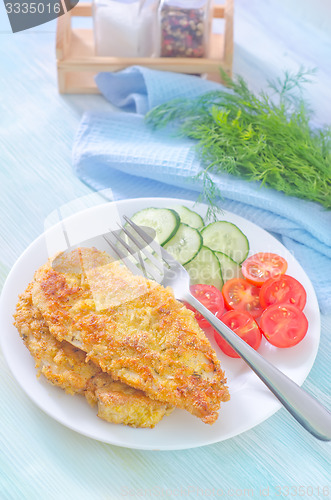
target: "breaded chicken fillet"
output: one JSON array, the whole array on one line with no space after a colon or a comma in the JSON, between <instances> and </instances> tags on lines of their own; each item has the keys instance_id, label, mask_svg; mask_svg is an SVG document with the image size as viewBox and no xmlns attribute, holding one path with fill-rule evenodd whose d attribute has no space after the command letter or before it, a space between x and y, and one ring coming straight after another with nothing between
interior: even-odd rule
<instances>
[{"instance_id":1,"label":"breaded chicken fillet","mask_svg":"<svg viewBox=\"0 0 331 500\"><path fill-rule=\"evenodd\" d=\"M120 423L136 427L154 427L163 417L171 412L173 408L168 405L149 398L141 391L132 388L118 381L114 381L110 375L102 372L101 368L96 365L91 361L86 361L86 353L66 341L60 342L52 336L40 312L32 303L31 288L31 283L25 292L20 296L15 313L15 324L26 346L34 358L38 369L52 384L60 387L70 394L83 394L92 406L97 404L99 417L111 423Z\"/></svg>"},{"instance_id":2,"label":"breaded chicken fillet","mask_svg":"<svg viewBox=\"0 0 331 500\"><path fill-rule=\"evenodd\" d=\"M217 357L204 333L197 324L193 313L175 299L172 290L140 276L135 276L124 266L118 262L113 262L108 255L95 249L77 249L61 255L54 270L50 261L36 272L32 290L33 303L41 312L52 334L61 342L65 340L87 353L87 357L113 378L145 392L151 398L186 410L210 424L217 419L221 402L230 399L225 378Z\"/></svg>"}]
</instances>

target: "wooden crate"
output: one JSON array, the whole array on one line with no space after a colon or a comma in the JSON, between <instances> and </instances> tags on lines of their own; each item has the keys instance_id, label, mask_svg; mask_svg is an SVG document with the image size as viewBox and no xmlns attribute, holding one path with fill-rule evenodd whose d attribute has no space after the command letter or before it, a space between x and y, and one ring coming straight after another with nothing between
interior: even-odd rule
<instances>
[{"instance_id":1,"label":"wooden crate","mask_svg":"<svg viewBox=\"0 0 331 500\"><path fill-rule=\"evenodd\" d=\"M95 55L93 29L73 29L72 24L72 17L92 17L92 3L77 4L74 8L57 19L56 50L59 93L95 93L99 92L94 80L96 74L104 71L115 72L133 65L141 65L152 69L192 74L204 74L210 80L220 81L219 67L221 67L231 76L232 70L233 48L233 0L226 0L226 4L213 6L212 11L214 18L224 18L224 30L223 34L211 33L209 53L208 58L167 58L163 57L147 58L134 58L100 57Z\"/></svg>"}]
</instances>

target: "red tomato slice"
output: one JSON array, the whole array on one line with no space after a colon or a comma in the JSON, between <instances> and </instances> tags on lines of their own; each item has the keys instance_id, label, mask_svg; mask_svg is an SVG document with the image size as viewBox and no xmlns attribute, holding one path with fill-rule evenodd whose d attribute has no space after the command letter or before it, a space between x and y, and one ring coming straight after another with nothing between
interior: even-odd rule
<instances>
[{"instance_id":1,"label":"red tomato slice","mask_svg":"<svg viewBox=\"0 0 331 500\"><path fill-rule=\"evenodd\" d=\"M251 283L260 287L264 282L270 278L277 277L285 273L287 269L287 261L277 254L264 252L260 252L251 256L244 261L242 265L242 272L245 278Z\"/></svg>"},{"instance_id":2,"label":"red tomato slice","mask_svg":"<svg viewBox=\"0 0 331 500\"><path fill-rule=\"evenodd\" d=\"M210 285L202 284L197 284L190 287L191 294L196 298L210 311L214 314L218 313L218 316L222 314L224 310L224 302L222 292L214 286ZM191 306L185 302L186 307L191 310L195 312L195 316L198 323L201 328L206 328L210 327L209 322L198 312Z\"/></svg>"},{"instance_id":3,"label":"red tomato slice","mask_svg":"<svg viewBox=\"0 0 331 500\"><path fill-rule=\"evenodd\" d=\"M260 304L265 308L276 303L289 303L296 306L301 310L303 310L306 303L306 292L303 286L294 278L288 275L284 275L277 278L272 278L266 281L262 286L260 292Z\"/></svg>"},{"instance_id":4,"label":"red tomato slice","mask_svg":"<svg viewBox=\"0 0 331 500\"><path fill-rule=\"evenodd\" d=\"M252 316L248 312L231 310L227 312L219 319L229 327L247 343L256 350L260 345L262 337L262 334L258 325ZM215 339L218 345L224 353L231 357L239 358L240 357L224 339L216 332L214 333Z\"/></svg>"},{"instance_id":5,"label":"red tomato slice","mask_svg":"<svg viewBox=\"0 0 331 500\"><path fill-rule=\"evenodd\" d=\"M291 347L299 343L306 335L308 328L308 320L302 311L297 307L291 304L286 303L270 305L263 313L261 317L260 326L264 335L271 344L277 347L284 348Z\"/></svg>"},{"instance_id":6,"label":"red tomato slice","mask_svg":"<svg viewBox=\"0 0 331 500\"><path fill-rule=\"evenodd\" d=\"M260 304L259 297L260 289L250 283L246 280L241 278L235 278L227 281L224 285L222 291L225 303L228 309L243 310L248 312L255 318L261 315L263 309Z\"/></svg>"}]
</instances>

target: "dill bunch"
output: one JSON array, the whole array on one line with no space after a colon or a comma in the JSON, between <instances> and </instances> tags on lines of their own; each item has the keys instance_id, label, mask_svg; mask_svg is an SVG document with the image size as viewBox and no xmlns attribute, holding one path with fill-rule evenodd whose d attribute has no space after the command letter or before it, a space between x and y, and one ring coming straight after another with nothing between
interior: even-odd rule
<instances>
[{"instance_id":1,"label":"dill bunch","mask_svg":"<svg viewBox=\"0 0 331 500\"><path fill-rule=\"evenodd\" d=\"M179 125L180 133L197 141L196 149L204 167L201 175L203 179L203 198L213 205L215 198L220 195L208 172L220 173L224 171L249 181L258 181L263 185L296 197L317 202L327 209L331 209L331 131L329 127L314 131L310 126L310 113L307 105L302 98L302 84L307 82L309 73L300 69L294 76L286 72L282 78L268 84L273 93L272 99L265 91L256 95L250 91L243 78L238 77L234 80L221 71L222 77L228 89L209 92L195 99L174 99L151 110L146 116L146 122L155 128L163 127L172 122Z\"/></svg>"}]
</instances>

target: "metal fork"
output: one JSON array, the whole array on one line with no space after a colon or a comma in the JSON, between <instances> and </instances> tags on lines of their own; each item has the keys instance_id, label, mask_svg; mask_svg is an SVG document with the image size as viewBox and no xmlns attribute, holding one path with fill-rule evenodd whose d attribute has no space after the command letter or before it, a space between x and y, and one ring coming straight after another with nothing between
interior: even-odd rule
<instances>
[{"instance_id":1,"label":"metal fork","mask_svg":"<svg viewBox=\"0 0 331 500\"><path fill-rule=\"evenodd\" d=\"M178 300L186 301L205 317L210 324L230 345L250 367L282 404L303 427L318 439L325 441L331 440L331 413L309 394L264 358L214 315L191 294L189 289L190 281L189 274L182 265L177 262L171 254L158 244L155 240L151 241L151 236L125 216L124 219L128 224L121 229L128 239L124 239L118 232L111 233L115 238L116 244L109 237L105 237L113 252L134 274L142 274L160 283L164 286L170 286ZM129 256L134 256L137 266Z\"/></svg>"}]
</instances>

